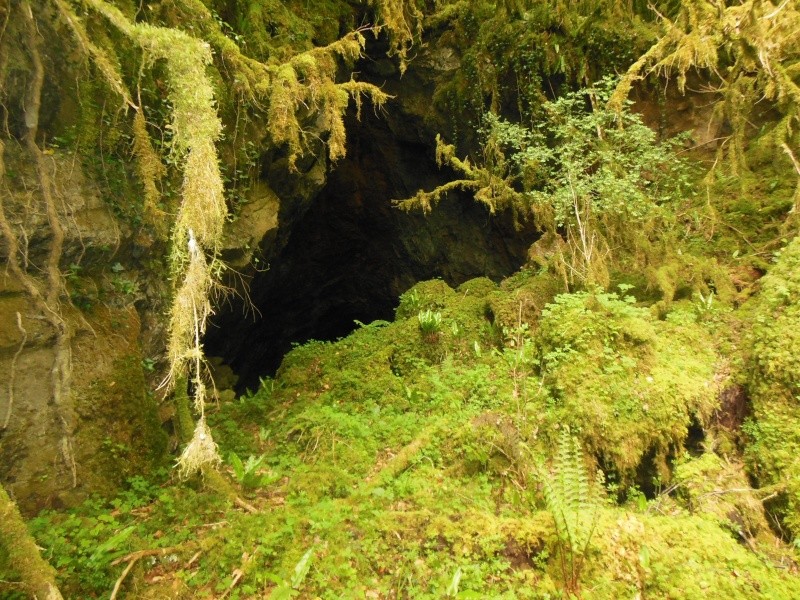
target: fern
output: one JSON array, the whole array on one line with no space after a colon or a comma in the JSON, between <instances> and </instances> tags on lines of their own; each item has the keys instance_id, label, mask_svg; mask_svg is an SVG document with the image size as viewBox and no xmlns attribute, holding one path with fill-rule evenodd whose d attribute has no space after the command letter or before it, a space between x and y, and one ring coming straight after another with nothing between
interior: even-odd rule
<instances>
[{"instance_id":1,"label":"fern","mask_svg":"<svg viewBox=\"0 0 800 600\"><path fill-rule=\"evenodd\" d=\"M596 526L600 502L596 490L596 484L590 480L584 465L584 457L579 441L565 429L560 436L557 453L554 459L552 473L540 468L547 508L553 518L558 538L558 553L565 592L578 595L580 575Z\"/></svg>"}]
</instances>

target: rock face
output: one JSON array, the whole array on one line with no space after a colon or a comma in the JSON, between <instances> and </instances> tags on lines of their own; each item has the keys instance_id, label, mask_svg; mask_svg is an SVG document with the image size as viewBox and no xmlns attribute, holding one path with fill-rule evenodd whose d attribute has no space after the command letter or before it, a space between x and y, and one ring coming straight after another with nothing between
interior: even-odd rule
<instances>
[{"instance_id":1,"label":"rock face","mask_svg":"<svg viewBox=\"0 0 800 600\"><path fill-rule=\"evenodd\" d=\"M58 334L25 289L25 284L8 268L0 276L0 372L6 375L0 388L0 479L26 513L46 507L74 504L88 493L115 489L126 477L146 471L163 457L166 439L161 430L154 400L146 392L140 343L141 320L133 304L133 289L124 297L103 288L113 289L113 282L97 276L122 248L129 253L135 245L103 201L97 189L70 156L54 153L46 157L66 234L59 267L66 276L58 311L71 336L60 357L71 364L65 395L55 394L53 372L58 355ZM2 208L9 225L22 241L19 258L30 278L40 284L38 276L52 245L52 234L43 209L35 171L23 153L11 150L5 155L9 186ZM4 240L2 261L7 262L8 243Z\"/></svg>"}]
</instances>

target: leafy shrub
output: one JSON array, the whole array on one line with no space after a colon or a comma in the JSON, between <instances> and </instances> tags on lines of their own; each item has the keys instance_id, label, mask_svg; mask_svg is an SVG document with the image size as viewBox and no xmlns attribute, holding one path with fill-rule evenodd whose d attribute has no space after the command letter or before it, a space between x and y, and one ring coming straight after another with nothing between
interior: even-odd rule
<instances>
[{"instance_id":1,"label":"leafy shrub","mask_svg":"<svg viewBox=\"0 0 800 600\"><path fill-rule=\"evenodd\" d=\"M563 236L563 246L558 249L558 267L566 279L576 284L608 284L612 249L640 250L647 245L647 231L665 217L661 207L682 195L689 186L688 168L675 151L681 139L659 142L655 132L646 126L639 115L630 111L631 102L624 102L619 111L608 109L607 103L615 84L608 76L595 85L545 103L533 127L506 121L491 112L484 117L482 162L476 165L458 158L454 147L437 138L437 163L453 168L462 178L439 187L430 192L420 191L412 198L398 203L401 208L408 210L419 208L426 212L453 188L468 189L492 211L508 209L525 218L534 217L538 226L556 236Z\"/></svg>"}]
</instances>

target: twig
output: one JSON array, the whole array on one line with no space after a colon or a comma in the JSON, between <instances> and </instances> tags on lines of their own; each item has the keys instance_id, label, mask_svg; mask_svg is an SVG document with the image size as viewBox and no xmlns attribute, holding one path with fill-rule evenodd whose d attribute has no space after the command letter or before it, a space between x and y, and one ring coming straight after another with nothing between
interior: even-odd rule
<instances>
[{"instance_id":1,"label":"twig","mask_svg":"<svg viewBox=\"0 0 800 600\"><path fill-rule=\"evenodd\" d=\"M242 569L236 568L233 573L234 576L232 581L228 588L225 592L220 598L220 600L223 600L228 597L238 583L240 582L244 575L244 571Z\"/></svg>"},{"instance_id":2,"label":"twig","mask_svg":"<svg viewBox=\"0 0 800 600\"><path fill-rule=\"evenodd\" d=\"M243 562L241 566L233 571L233 578L228 588L219 600L223 600L231 594L234 588L238 585L245 575L251 562L252 562L258 552L258 548L257 550L251 554L245 553L243 556Z\"/></svg>"},{"instance_id":3,"label":"twig","mask_svg":"<svg viewBox=\"0 0 800 600\"><path fill-rule=\"evenodd\" d=\"M142 558L149 556L163 556L171 553L177 550L177 547L168 547L166 548L152 549L137 551L117 559L111 563L112 567L125 562L129 563L116 581L109 600L116 600L117 595L124 581L136 563ZM195 560L200 553L199 551L192 560Z\"/></svg>"},{"instance_id":4,"label":"twig","mask_svg":"<svg viewBox=\"0 0 800 600\"><path fill-rule=\"evenodd\" d=\"M775 496L785 490L785 484L781 483L756 489L752 488L733 488L721 490L713 490L700 495L699 498L710 496L719 496L727 494L744 493L752 493L756 498L760 494L767 494L766 496L760 499L762 502Z\"/></svg>"},{"instance_id":5,"label":"twig","mask_svg":"<svg viewBox=\"0 0 800 600\"><path fill-rule=\"evenodd\" d=\"M186 564L184 568L188 570L201 555L202 554L202 550L198 550L191 558Z\"/></svg>"},{"instance_id":6,"label":"twig","mask_svg":"<svg viewBox=\"0 0 800 600\"><path fill-rule=\"evenodd\" d=\"M110 600L115 600L123 582L134 566L140 557L137 557L129 562L124 570L120 576L115 583L114 587L110 596Z\"/></svg>"},{"instance_id":7,"label":"twig","mask_svg":"<svg viewBox=\"0 0 800 600\"><path fill-rule=\"evenodd\" d=\"M256 514L260 511L253 506L237 496L234 500L235 507L236 506L243 509L252 514Z\"/></svg>"},{"instance_id":8,"label":"twig","mask_svg":"<svg viewBox=\"0 0 800 600\"><path fill-rule=\"evenodd\" d=\"M27 339L27 333L22 324L22 318L20 312L16 312L17 327L23 336L18 349L14 355L11 362L10 369L8 389L8 407L2 430L4 430L8 427L12 413L14 398L14 387L16 372L16 363L25 346Z\"/></svg>"}]
</instances>

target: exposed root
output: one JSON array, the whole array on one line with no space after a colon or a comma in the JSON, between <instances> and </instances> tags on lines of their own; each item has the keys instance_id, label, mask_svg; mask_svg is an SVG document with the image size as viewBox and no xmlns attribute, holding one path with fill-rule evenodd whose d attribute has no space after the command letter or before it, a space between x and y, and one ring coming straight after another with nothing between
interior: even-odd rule
<instances>
[{"instance_id":1,"label":"exposed root","mask_svg":"<svg viewBox=\"0 0 800 600\"><path fill-rule=\"evenodd\" d=\"M44 74L44 70L39 49L40 43L32 10L28 2L22 2L19 7L26 25L27 35L26 44L33 67L33 78L24 104L25 120L27 131L24 139L26 149L34 159L52 238L45 267L46 285L43 290L19 265L20 248L17 239L8 222L0 198L0 230L7 239L9 268L30 295L34 303L56 333L55 354L51 371L52 406L61 429L62 454L72 474L73 485L77 484L77 470L71 448L71 428L64 415L65 400L69 395L71 371L71 329L61 314L60 300L65 288L60 268L65 236L54 197L51 177L44 155L36 142Z\"/></svg>"},{"instance_id":2,"label":"exposed root","mask_svg":"<svg viewBox=\"0 0 800 600\"><path fill-rule=\"evenodd\" d=\"M8 388L8 403L7 410L2 429L4 430L8 427L12 413L14 400L14 389L16 373L16 363L25 346L27 339L27 332L22 325L22 318L20 313L16 312L17 327L23 336L18 349L14 355L11 362L10 368Z\"/></svg>"}]
</instances>

